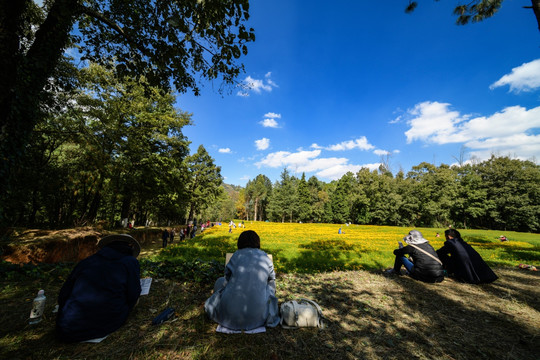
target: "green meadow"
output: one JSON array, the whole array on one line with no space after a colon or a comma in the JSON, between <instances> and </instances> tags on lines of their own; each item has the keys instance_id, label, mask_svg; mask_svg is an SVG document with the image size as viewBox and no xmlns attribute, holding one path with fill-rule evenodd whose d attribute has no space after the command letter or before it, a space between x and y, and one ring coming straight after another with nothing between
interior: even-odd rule
<instances>
[{"instance_id":1,"label":"green meadow","mask_svg":"<svg viewBox=\"0 0 540 360\"><path fill-rule=\"evenodd\" d=\"M255 230L261 238L261 249L272 255L276 271L282 273L313 273L329 271L363 270L377 270L392 266L394 257L392 252L411 228L383 226L375 226L320 224L245 222L245 230ZM463 238L478 251L491 267L515 267L521 263L536 264L540 258L540 234L509 232L503 234L510 240L502 243L499 239L503 232L490 230L460 230ZM195 238L179 243L177 242L153 256L153 260L186 261L196 259L207 261L223 262L226 252L235 252L237 238L244 229L236 228L229 234L229 227L224 224L208 229ZM444 229L430 228L418 228L436 250L444 244Z\"/></svg>"}]
</instances>

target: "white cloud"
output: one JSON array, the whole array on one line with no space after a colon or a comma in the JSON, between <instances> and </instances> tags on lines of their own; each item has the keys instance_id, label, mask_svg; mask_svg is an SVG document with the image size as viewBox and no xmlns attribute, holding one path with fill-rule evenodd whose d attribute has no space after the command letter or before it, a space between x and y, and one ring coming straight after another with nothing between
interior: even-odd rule
<instances>
[{"instance_id":1,"label":"white cloud","mask_svg":"<svg viewBox=\"0 0 540 360\"><path fill-rule=\"evenodd\" d=\"M317 177L333 180L338 179L344 174L349 171L356 172L363 168L376 169L381 164L373 164L359 165L349 164L348 158L338 158L334 157L328 158L318 158L321 153L321 149L309 151L300 151L293 153L286 151L281 151L269 154L255 165L259 167L269 167L273 168L286 167L295 173L310 172L316 172Z\"/></svg>"},{"instance_id":2,"label":"white cloud","mask_svg":"<svg viewBox=\"0 0 540 360\"><path fill-rule=\"evenodd\" d=\"M386 150L377 149L373 151L374 154L380 156L389 155L390 153L390 152Z\"/></svg>"},{"instance_id":3,"label":"white cloud","mask_svg":"<svg viewBox=\"0 0 540 360\"><path fill-rule=\"evenodd\" d=\"M222 153L231 153L231 149L229 148L221 148L217 150L219 151L217 152Z\"/></svg>"},{"instance_id":4,"label":"white cloud","mask_svg":"<svg viewBox=\"0 0 540 360\"><path fill-rule=\"evenodd\" d=\"M314 142L311 146L311 148L318 149L323 149L331 151L340 151L357 149L364 150L369 150L374 149L374 146L370 144L365 136L363 136L354 140L344 141L340 143L324 147L322 147Z\"/></svg>"},{"instance_id":5,"label":"white cloud","mask_svg":"<svg viewBox=\"0 0 540 360\"><path fill-rule=\"evenodd\" d=\"M264 115L265 118L270 118L274 119L278 118L279 119L281 118L281 114L273 113L274 112L269 112Z\"/></svg>"},{"instance_id":6,"label":"white cloud","mask_svg":"<svg viewBox=\"0 0 540 360\"><path fill-rule=\"evenodd\" d=\"M404 116L400 115L394 119L389 121L389 124L393 124L398 123L402 120L403 117Z\"/></svg>"},{"instance_id":7,"label":"white cloud","mask_svg":"<svg viewBox=\"0 0 540 360\"><path fill-rule=\"evenodd\" d=\"M410 128L405 134L407 138L407 143L410 143L414 140L423 140L429 142L444 143L449 136L454 133L456 125L465 120L457 111L451 111L447 108L451 105L447 103L431 102L424 102L417 105L412 109L407 112L415 117L407 122Z\"/></svg>"},{"instance_id":8,"label":"white cloud","mask_svg":"<svg viewBox=\"0 0 540 360\"><path fill-rule=\"evenodd\" d=\"M238 91L236 95L246 97L250 96L250 93L253 92L260 95L263 91L267 92L271 92L273 88L278 87L278 85L270 79L271 73L267 73L264 80L257 79L250 77L252 76L247 76L242 82L240 86L243 90Z\"/></svg>"},{"instance_id":9,"label":"white cloud","mask_svg":"<svg viewBox=\"0 0 540 360\"><path fill-rule=\"evenodd\" d=\"M267 138L261 138L263 139L255 140L255 145L258 150L267 150L270 144L270 140Z\"/></svg>"},{"instance_id":10,"label":"white cloud","mask_svg":"<svg viewBox=\"0 0 540 360\"><path fill-rule=\"evenodd\" d=\"M349 172L355 173L359 171L363 168L367 168L371 171L379 168L380 163L373 163L375 164L353 165L336 165L318 172L316 175L320 178L324 178L332 180L336 180L342 177L345 173Z\"/></svg>"},{"instance_id":11,"label":"white cloud","mask_svg":"<svg viewBox=\"0 0 540 360\"><path fill-rule=\"evenodd\" d=\"M501 111L488 116L473 117L469 115L462 115L458 112L449 110L449 104L434 102L425 102L415 106L408 114L415 116L408 122L410 129L405 132L408 144L414 140L437 144L462 143L471 150L471 155L477 157L481 160L489 158L491 154L510 155L523 159L527 159L540 154L540 135L532 135L532 130L540 128L540 107L529 109L519 106L506 107Z\"/></svg>"},{"instance_id":12,"label":"white cloud","mask_svg":"<svg viewBox=\"0 0 540 360\"><path fill-rule=\"evenodd\" d=\"M508 137L492 138L472 141L466 144L467 148L476 149L470 153L471 157L476 157L480 159L488 159L493 154L504 156L509 156L512 158L517 158L523 160L529 160L533 158L537 158L540 153L540 135L516 134Z\"/></svg>"},{"instance_id":13,"label":"white cloud","mask_svg":"<svg viewBox=\"0 0 540 360\"><path fill-rule=\"evenodd\" d=\"M250 180L250 176L246 175L243 176L239 179L245 181Z\"/></svg>"},{"instance_id":14,"label":"white cloud","mask_svg":"<svg viewBox=\"0 0 540 360\"><path fill-rule=\"evenodd\" d=\"M265 118L264 120L259 123L264 127L278 128L278 124L277 121L272 118Z\"/></svg>"},{"instance_id":15,"label":"white cloud","mask_svg":"<svg viewBox=\"0 0 540 360\"><path fill-rule=\"evenodd\" d=\"M540 59L525 63L520 66L513 68L511 73L503 76L489 87L492 89L503 86L508 85L510 86L510 91L518 93L522 91L531 91L540 87Z\"/></svg>"},{"instance_id":16,"label":"white cloud","mask_svg":"<svg viewBox=\"0 0 540 360\"><path fill-rule=\"evenodd\" d=\"M320 155L320 150L315 150L313 151L300 151L295 153L291 153L286 151L281 151L268 154L265 158L255 164L259 167L264 166L275 168L279 167L304 164L310 161L308 159L314 158Z\"/></svg>"}]
</instances>

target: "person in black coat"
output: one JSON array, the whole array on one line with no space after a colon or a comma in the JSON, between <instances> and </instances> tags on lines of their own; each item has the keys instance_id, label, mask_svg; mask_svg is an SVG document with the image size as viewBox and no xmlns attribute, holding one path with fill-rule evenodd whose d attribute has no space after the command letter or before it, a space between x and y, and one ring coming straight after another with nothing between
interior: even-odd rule
<instances>
[{"instance_id":1,"label":"person in black coat","mask_svg":"<svg viewBox=\"0 0 540 360\"><path fill-rule=\"evenodd\" d=\"M484 261L480 255L467 243L462 239L460 233L454 229L449 229L444 232L446 240L443 247L437 250L437 253L449 275L453 275L457 280L473 284L490 283L498 279L497 276Z\"/></svg>"},{"instance_id":2,"label":"person in black coat","mask_svg":"<svg viewBox=\"0 0 540 360\"><path fill-rule=\"evenodd\" d=\"M169 231L166 229L164 229L162 233L162 246L164 249L167 245L167 244L169 237Z\"/></svg>"},{"instance_id":3,"label":"person in black coat","mask_svg":"<svg viewBox=\"0 0 540 360\"><path fill-rule=\"evenodd\" d=\"M400 248L394 250L395 259L394 268L389 270L387 273L401 275L401 267L405 266L410 276L417 280L430 283L441 282L444 278L444 271L442 267L442 262L438 259L437 254L433 248L418 230L411 230L408 235L403 238L408 245L403 248L400 242ZM409 259L404 255L409 254Z\"/></svg>"},{"instance_id":4,"label":"person in black coat","mask_svg":"<svg viewBox=\"0 0 540 360\"><path fill-rule=\"evenodd\" d=\"M102 238L98 244L100 250L95 254L83 260L75 267L62 287L59 294L58 301L59 307L56 322L56 333L59 340L67 342L78 342L101 338L105 337L119 328L124 324L129 314L137 302L141 291L140 282L140 266L136 258L140 251L140 246L134 238L127 235L113 235Z\"/></svg>"}]
</instances>

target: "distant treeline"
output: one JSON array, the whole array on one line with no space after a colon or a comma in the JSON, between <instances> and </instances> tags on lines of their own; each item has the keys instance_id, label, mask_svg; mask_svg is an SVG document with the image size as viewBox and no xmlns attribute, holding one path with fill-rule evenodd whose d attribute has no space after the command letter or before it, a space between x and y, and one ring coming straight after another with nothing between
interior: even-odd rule
<instances>
[{"instance_id":1,"label":"distant treeline","mask_svg":"<svg viewBox=\"0 0 540 360\"><path fill-rule=\"evenodd\" d=\"M459 166L433 165L425 162L415 166L406 175L401 171L394 175L383 167L374 171L363 169L355 174L349 172L336 181L325 183L313 176L307 180L304 173L300 178L293 176L286 170L282 172L280 180L273 183L263 174L248 182L245 188L228 189L228 199L221 200L221 207L226 215L249 220L266 220L282 222L315 222L407 226L444 227L451 225L461 228L482 228L534 232L540 231L540 167L533 162L493 156L488 160Z\"/></svg>"}]
</instances>

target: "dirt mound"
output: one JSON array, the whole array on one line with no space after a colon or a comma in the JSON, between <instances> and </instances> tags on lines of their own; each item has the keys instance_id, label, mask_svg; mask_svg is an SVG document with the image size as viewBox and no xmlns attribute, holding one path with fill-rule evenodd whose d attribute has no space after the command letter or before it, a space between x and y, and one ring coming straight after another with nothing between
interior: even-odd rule
<instances>
[{"instance_id":1,"label":"dirt mound","mask_svg":"<svg viewBox=\"0 0 540 360\"><path fill-rule=\"evenodd\" d=\"M126 233L126 231L105 231L101 229L89 227L88 227L61 230L50 230L30 229L19 231L12 231L9 236L8 240L1 245L2 249L1 258L6 261L17 264L24 263L46 263L69 262L77 262L93 254L97 251L97 242L104 236L117 233ZM143 246L154 238L160 238L161 229L135 229L128 232Z\"/></svg>"}]
</instances>

